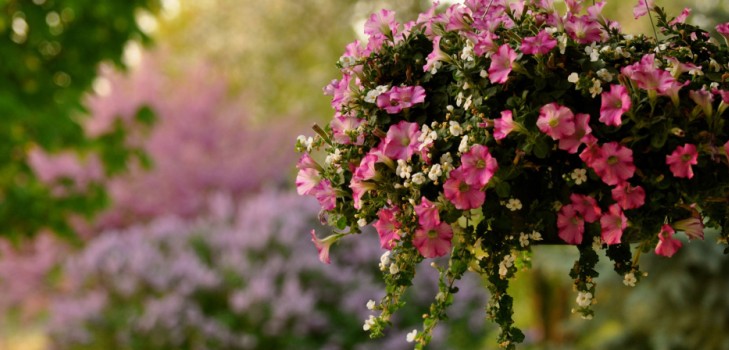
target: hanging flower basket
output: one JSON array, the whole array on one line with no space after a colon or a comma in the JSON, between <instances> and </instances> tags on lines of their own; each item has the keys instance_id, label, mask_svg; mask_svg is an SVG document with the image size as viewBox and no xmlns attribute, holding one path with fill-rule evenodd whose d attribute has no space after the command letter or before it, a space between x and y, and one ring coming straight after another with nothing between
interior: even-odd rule
<instances>
[{"instance_id":1,"label":"hanging flower basket","mask_svg":"<svg viewBox=\"0 0 729 350\"><path fill-rule=\"evenodd\" d=\"M578 0L566 1L567 11L558 11L550 0L509 3L503 0L468 0L439 12L436 5L413 21L400 25L388 9L373 14L365 24L366 43L352 42L338 63L343 76L325 88L336 114L329 125L315 128L315 137L299 137L296 148L304 153L298 164L297 189L300 194L314 196L322 205L322 218L341 232L321 240L312 232L322 260L328 262L329 247L341 237L358 234L360 227L373 223L385 251L381 263L388 294L372 309L380 313L364 323L374 337L381 334L413 277L415 265L446 255L448 263L434 265L441 273L441 289L424 321L423 329L408 336L420 348L427 344L433 327L443 319L457 289L453 284L469 269L487 278L492 296L486 314L501 326L500 346L511 349L525 337L513 324L512 298L507 294L508 282L520 266L528 265L530 246L543 242L575 245L581 254L570 273L578 292L576 311L591 318L590 304L594 304L597 250L604 250L629 286L642 277L636 256L647 250L669 257L683 246L676 234L702 240L705 225L718 229L725 244L729 229L729 126L724 115L729 103L729 23L715 27L725 42L714 40L708 32L685 23L689 9L674 18L643 0L633 9L636 18L649 13L663 38L621 33L620 24L601 16L602 2L589 6ZM309 155L322 150L326 157Z\"/></svg>"}]
</instances>

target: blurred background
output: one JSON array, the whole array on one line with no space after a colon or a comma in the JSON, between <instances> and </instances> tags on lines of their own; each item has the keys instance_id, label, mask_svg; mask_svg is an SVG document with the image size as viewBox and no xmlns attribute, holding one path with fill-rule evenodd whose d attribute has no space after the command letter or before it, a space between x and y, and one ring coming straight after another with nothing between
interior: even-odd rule
<instances>
[{"instance_id":1,"label":"blurred background","mask_svg":"<svg viewBox=\"0 0 729 350\"><path fill-rule=\"evenodd\" d=\"M298 134L311 134L312 123L327 124L333 114L321 89L339 75L335 65L346 44L360 37L367 15L382 8L395 9L401 22L414 19L431 4L423 1L315 0L130 0L121 2L84 0L0 0L0 112L2 116L0 152L0 350L80 349L406 349L405 333L417 328L437 290L435 270L424 265L406 305L384 339L369 340L361 325L370 313L365 303L383 296L377 263L382 252L373 230L334 247L331 265L320 264L308 232L314 227L322 237L327 229L319 224L316 200L297 196L292 187L297 157L292 147ZM577 255L576 248L549 246L535 248L532 270L521 272L512 288L517 302L517 323L527 334L525 349L729 349L729 261L710 233L705 242L690 242L671 260L644 254L640 267L651 274L635 287L626 287L607 263L601 265L595 318L588 322L570 313L575 298L568 272ZM496 330L485 319L486 292L477 276L469 275L461 283L449 321L438 328L432 349L495 349ZM685 5L694 8L689 20L708 29L729 20L729 2L723 0L655 1L676 16ZM649 18L632 19L633 0L611 0L603 13L619 21L627 33L651 33Z\"/></svg>"}]
</instances>

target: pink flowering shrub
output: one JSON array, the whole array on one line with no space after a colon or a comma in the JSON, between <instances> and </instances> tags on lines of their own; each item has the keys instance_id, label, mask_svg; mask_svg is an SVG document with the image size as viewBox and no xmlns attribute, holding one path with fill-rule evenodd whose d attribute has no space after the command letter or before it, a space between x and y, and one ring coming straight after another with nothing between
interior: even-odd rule
<instances>
[{"instance_id":1,"label":"pink flowering shrub","mask_svg":"<svg viewBox=\"0 0 729 350\"><path fill-rule=\"evenodd\" d=\"M345 243L332 256L339 264L334 268L327 268L319 262L310 244L299 234L315 223L317 207L315 202L290 194L268 190L236 204L229 196L218 195L211 197L211 213L195 220L161 216L149 223L105 232L89 242L85 249L72 256L64 267L68 278L65 291L54 296L50 325L50 335L55 349L251 349L400 349L405 345L406 331L396 332L377 342L368 342L360 323L368 317L367 300L380 295L376 270L365 263L381 256L375 232L364 233L367 244ZM486 296L477 292L481 282L476 274L458 284L469 295L456 306L452 317L462 338L455 338L455 333L444 329L434 340L438 348L446 349L459 344L463 348L474 347L483 331L482 316L472 310L484 307ZM424 287L406 298L413 312L394 320L398 327L414 327L437 291L437 271L424 265L417 281ZM381 269L391 269L385 255L381 264Z\"/></svg>"},{"instance_id":2,"label":"pink flowering shrub","mask_svg":"<svg viewBox=\"0 0 729 350\"><path fill-rule=\"evenodd\" d=\"M527 261L532 243L576 244L581 256L570 273L578 293L576 311L589 318L595 298L597 250L604 249L620 275L642 276L629 242L640 242L638 249L669 257L682 247L673 235L702 240L704 226L720 229L724 244L729 234L729 129L725 112L729 103L729 48L701 29L685 23L689 9L671 19L650 0L635 6L635 17L651 14L665 39L621 33L620 24L600 15L605 2L566 1L568 11L561 13L551 1L468 0L440 10L437 4L413 21L397 24L391 11L382 10L366 23L368 43L352 42L339 63L343 76L324 89L331 96L335 117L330 125L314 128L317 134L312 142L298 142L297 149L304 153L299 164L298 193L315 197L322 203L322 215L338 232L327 238L313 237L327 252L332 243L370 223L378 230L382 247L390 249L400 268L384 276L388 293L375 308L379 315L366 325L375 337L380 334L397 308L418 264L436 257L447 256L449 264L441 266L441 298L435 300L421 331L411 336L418 348L425 346L456 290L448 286L470 268L486 276L493 296L486 311L502 328L499 345L511 349L525 337L513 324L509 280ZM327 154L325 162L313 161L317 149ZM342 132L341 117L357 122ZM716 27L721 36L729 32L725 24Z\"/></svg>"}]
</instances>

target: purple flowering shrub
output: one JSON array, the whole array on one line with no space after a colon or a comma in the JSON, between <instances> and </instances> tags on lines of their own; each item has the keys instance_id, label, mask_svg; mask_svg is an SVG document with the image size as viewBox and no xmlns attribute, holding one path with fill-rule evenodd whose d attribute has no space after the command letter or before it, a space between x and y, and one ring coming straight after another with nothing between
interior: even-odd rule
<instances>
[{"instance_id":1,"label":"purple flowering shrub","mask_svg":"<svg viewBox=\"0 0 729 350\"><path fill-rule=\"evenodd\" d=\"M68 280L66 292L57 297L53 305L50 332L54 347L58 349L104 349L113 348L156 349L290 349L398 349L406 345L406 333L417 325L437 291L436 270L425 266L418 274L422 288L409 295L405 309L412 311L395 320L393 331L378 342L369 341L361 325L370 312L366 307L367 301L381 296L380 270L374 264L381 252L375 232L363 232L362 242L343 243L332 256L337 265L322 265L305 235L317 214L317 204L297 196L269 190L238 203L229 196L215 195L209 202L210 214L194 220L171 217L159 218L147 224L102 233L65 264ZM442 329L433 341L436 348L473 347L484 332L481 316L471 311L485 308L486 296L480 293L480 281L474 275L460 282L461 299L450 312L455 330Z\"/></svg>"}]
</instances>

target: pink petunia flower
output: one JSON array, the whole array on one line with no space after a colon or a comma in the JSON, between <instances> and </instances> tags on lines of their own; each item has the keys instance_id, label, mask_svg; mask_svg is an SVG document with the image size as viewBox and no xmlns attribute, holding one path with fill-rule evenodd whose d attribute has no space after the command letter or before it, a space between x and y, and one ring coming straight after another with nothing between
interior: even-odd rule
<instances>
[{"instance_id":1,"label":"pink petunia flower","mask_svg":"<svg viewBox=\"0 0 729 350\"><path fill-rule=\"evenodd\" d=\"M438 210L434 203L430 201L424 196L421 199L421 203L413 207L418 217L418 221L421 226L426 227L434 227L440 224L440 218Z\"/></svg>"},{"instance_id":2,"label":"pink petunia flower","mask_svg":"<svg viewBox=\"0 0 729 350\"><path fill-rule=\"evenodd\" d=\"M700 216L692 216L692 217L685 219L672 223L672 227L673 227L677 230L682 231L691 239L704 239L704 226L702 220Z\"/></svg>"},{"instance_id":3,"label":"pink petunia flower","mask_svg":"<svg viewBox=\"0 0 729 350\"><path fill-rule=\"evenodd\" d=\"M600 152L600 156L588 164L605 183L609 185L616 185L625 181L632 177L636 169L633 160L633 153L631 149L621 145L615 141L602 145Z\"/></svg>"},{"instance_id":4,"label":"pink petunia flower","mask_svg":"<svg viewBox=\"0 0 729 350\"><path fill-rule=\"evenodd\" d=\"M360 181L367 180L375 179L379 175L375 169L375 165L378 161L378 157L375 153L370 152L362 158L359 165L354 172L353 177Z\"/></svg>"},{"instance_id":5,"label":"pink petunia flower","mask_svg":"<svg viewBox=\"0 0 729 350\"><path fill-rule=\"evenodd\" d=\"M513 120L513 113L509 110L505 110L501 112L501 118L494 119L494 124L493 135L494 139L499 140L506 138L506 136L514 130L516 126L515 122Z\"/></svg>"},{"instance_id":6,"label":"pink petunia flower","mask_svg":"<svg viewBox=\"0 0 729 350\"><path fill-rule=\"evenodd\" d=\"M587 147L580 153L579 157L588 165L602 158L602 150L598 143L596 138L592 135L588 135L583 138L583 142Z\"/></svg>"},{"instance_id":7,"label":"pink petunia flower","mask_svg":"<svg viewBox=\"0 0 729 350\"><path fill-rule=\"evenodd\" d=\"M483 56L489 53L495 52L497 48L494 39L498 38L496 35L489 31L484 31L477 33L467 32L463 34L473 42L474 46L473 50L475 55L479 56Z\"/></svg>"},{"instance_id":8,"label":"pink petunia flower","mask_svg":"<svg viewBox=\"0 0 729 350\"><path fill-rule=\"evenodd\" d=\"M304 168L299 170L295 182L297 189L297 193L300 195L312 195L316 188L319 184L322 179L318 170L313 168Z\"/></svg>"},{"instance_id":9,"label":"pink petunia flower","mask_svg":"<svg viewBox=\"0 0 729 350\"><path fill-rule=\"evenodd\" d=\"M715 28L720 35L722 35L725 40L725 42L729 42L729 22L725 22L727 23L718 24Z\"/></svg>"},{"instance_id":10,"label":"pink petunia flower","mask_svg":"<svg viewBox=\"0 0 729 350\"><path fill-rule=\"evenodd\" d=\"M693 90L689 91L689 96L702 110L705 115L709 117L713 115L713 102L714 98L713 94L708 91L704 88L698 90Z\"/></svg>"},{"instance_id":11,"label":"pink petunia flower","mask_svg":"<svg viewBox=\"0 0 729 350\"><path fill-rule=\"evenodd\" d=\"M446 31L457 31L469 29L470 25L466 18L470 18L470 14L467 8L459 5L455 4L450 6L443 15L446 19Z\"/></svg>"},{"instance_id":12,"label":"pink petunia flower","mask_svg":"<svg viewBox=\"0 0 729 350\"><path fill-rule=\"evenodd\" d=\"M426 63L423 67L423 71L428 72L435 74L442 64L442 62L449 62L452 60L448 54L441 50L440 45L441 36L437 36L433 38L433 50L426 58Z\"/></svg>"},{"instance_id":13,"label":"pink petunia flower","mask_svg":"<svg viewBox=\"0 0 729 350\"><path fill-rule=\"evenodd\" d=\"M536 36L530 37L525 37L522 41L520 49L522 53L534 55L535 54L546 54L551 50L557 45L557 41L548 33L544 30L541 30Z\"/></svg>"},{"instance_id":14,"label":"pink petunia flower","mask_svg":"<svg viewBox=\"0 0 729 350\"><path fill-rule=\"evenodd\" d=\"M488 72L491 83L495 83L504 84L507 80L510 73L513 67L513 63L517 57L517 53L507 44L503 44L498 49L491 57L491 63Z\"/></svg>"},{"instance_id":15,"label":"pink petunia flower","mask_svg":"<svg viewBox=\"0 0 729 350\"><path fill-rule=\"evenodd\" d=\"M663 224L658 234L659 242L655 249L655 254L669 257L673 256L682 246L682 242L674 237L675 232L671 226L667 224Z\"/></svg>"},{"instance_id":16,"label":"pink petunia flower","mask_svg":"<svg viewBox=\"0 0 729 350\"><path fill-rule=\"evenodd\" d=\"M556 103L550 103L540 108L539 116L536 124L542 132L550 136L554 140L558 140L564 137L571 135L575 132L575 126L574 115L568 107L562 106Z\"/></svg>"},{"instance_id":17,"label":"pink petunia flower","mask_svg":"<svg viewBox=\"0 0 729 350\"><path fill-rule=\"evenodd\" d=\"M618 126L622 124L621 116L629 110L633 104L625 86L613 84L609 92L602 92L601 97L602 101L600 111L600 116L599 120L607 125Z\"/></svg>"},{"instance_id":18,"label":"pink petunia flower","mask_svg":"<svg viewBox=\"0 0 729 350\"><path fill-rule=\"evenodd\" d=\"M574 209L577 212L583 217L585 222L592 223L598 220L602 214L602 211L597 202L593 197L586 195L576 194L572 194L570 197L571 202Z\"/></svg>"},{"instance_id":19,"label":"pink petunia flower","mask_svg":"<svg viewBox=\"0 0 729 350\"><path fill-rule=\"evenodd\" d=\"M639 88L665 96L670 96L676 93L684 84L679 83L668 71L658 68L655 62L655 54L647 54L642 57L640 61L622 68L621 73L635 82Z\"/></svg>"},{"instance_id":20,"label":"pink petunia flower","mask_svg":"<svg viewBox=\"0 0 729 350\"><path fill-rule=\"evenodd\" d=\"M343 236L340 234L331 235L323 239L319 239L316 235L315 229L310 231L311 239L315 246L318 252L319 260L324 263L329 264L331 263L329 255L330 250L331 246L339 240Z\"/></svg>"},{"instance_id":21,"label":"pink petunia flower","mask_svg":"<svg viewBox=\"0 0 729 350\"><path fill-rule=\"evenodd\" d=\"M373 13L365 23L364 28L364 33L371 36L374 35L378 35L391 36L397 33L397 28L398 24L395 19L395 12L390 10L382 9L378 12Z\"/></svg>"},{"instance_id":22,"label":"pink petunia flower","mask_svg":"<svg viewBox=\"0 0 729 350\"><path fill-rule=\"evenodd\" d=\"M654 0L639 0L638 4L634 6L633 11L633 12L635 19L637 19L647 14L650 9L651 11L654 7Z\"/></svg>"},{"instance_id":23,"label":"pink petunia flower","mask_svg":"<svg viewBox=\"0 0 729 350\"><path fill-rule=\"evenodd\" d=\"M584 232L584 218L580 215L572 204L569 204L562 207L559 212L557 218L558 234L561 239L567 243L577 245L582 243Z\"/></svg>"},{"instance_id":24,"label":"pink petunia flower","mask_svg":"<svg viewBox=\"0 0 729 350\"><path fill-rule=\"evenodd\" d=\"M603 242L609 245L621 243L621 239L624 229L627 227L628 221L619 205L617 204L613 204L608 208L608 212L603 214L600 219L601 227L601 235Z\"/></svg>"},{"instance_id":25,"label":"pink petunia flower","mask_svg":"<svg viewBox=\"0 0 729 350\"><path fill-rule=\"evenodd\" d=\"M350 133L358 128L364 121L363 119L354 117L346 116L339 114L331 121L330 126L332 130L334 140L341 144L347 145L353 143ZM364 141L364 134L359 134L355 139L354 145L361 145Z\"/></svg>"},{"instance_id":26,"label":"pink petunia flower","mask_svg":"<svg viewBox=\"0 0 729 350\"><path fill-rule=\"evenodd\" d=\"M571 38L581 44L588 45L597 42L601 42L605 39L606 34L598 21L586 15L578 17L568 13L568 17L564 24L565 31L569 34Z\"/></svg>"},{"instance_id":27,"label":"pink petunia flower","mask_svg":"<svg viewBox=\"0 0 729 350\"><path fill-rule=\"evenodd\" d=\"M679 23L684 23L691 12L691 8L684 8L679 16L678 16L669 22L668 25L672 26Z\"/></svg>"},{"instance_id":28,"label":"pink petunia flower","mask_svg":"<svg viewBox=\"0 0 729 350\"><path fill-rule=\"evenodd\" d=\"M633 187L629 182L624 182L619 184L611 190L612 197L622 209L626 210L639 208L645 204L645 190L640 186Z\"/></svg>"},{"instance_id":29,"label":"pink petunia flower","mask_svg":"<svg viewBox=\"0 0 729 350\"><path fill-rule=\"evenodd\" d=\"M350 188L353 192L353 204L354 208L358 210L362 208L362 197L368 192L377 188L375 184L370 182L358 180L353 178L350 184Z\"/></svg>"},{"instance_id":30,"label":"pink petunia flower","mask_svg":"<svg viewBox=\"0 0 729 350\"><path fill-rule=\"evenodd\" d=\"M443 222L433 227L421 227L416 230L413 236L413 244L424 258L433 258L446 255L450 251L453 234L452 227L448 224Z\"/></svg>"},{"instance_id":31,"label":"pink petunia flower","mask_svg":"<svg viewBox=\"0 0 729 350\"><path fill-rule=\"evenodd\" d=\"M378 220L373 224L379 236L381 247L384 249L390 250L395 246L396 242L400 239L400 235L398 233L401 227L400 222L395 218L398 211L396 208L382 208L377 212Z\"/></svg>"},{"instance_id":32,"label":"pink petunia flower","mask_svg":"<svg viewBox=\"0 0 729 350\"><path fill-rule=\"evenodd\" d=\"M489 152L488 147L478 144L476 144L461 156L461 164L460 168L466 183L480 189L486 185L498 169L498 164L495 158L493 158Z\"/></svg>"},{"instance_id":33,"label":"pink petunia flower","mask_svg":"<svg viewBox=\"0 0 729 350\"><path fill-rule=\"evenodd\" d=\"M319 182L319 183L312 192L312 193L319 203L322 209L328 211L333 210L336 206L336 193L329 180L325 179Z\"/></svg>"},{"instance_id":34,"label":"pink petunia flower","mask_svg":"<svg viewBox=\"0 0 729 350\"><path fill-rule=\"evenodd\" d=\"M463 175L461 168L450 171L450 176L443 186L445 197L454 204L455 207L460 210L468 210L480 207L485 202L485 192L481 191L479 187L466 184L464 173Z\"/></svg>"},{"instance_id":35,"label":"pink petunia flower","mask_svg":"<svg viewBox=\"0 0 729 350\"><path fill-rule=\"evenodd\" d=\"M666 156L666 164L669 165L671 171L675 177L691 179L694 175L693 171L691 166L697 164L698 151L695 145L686 143L684 146L679 146L674 150L672 154Z\"/></svg>"},{"instance_id":36,"label":"pink petunia flower","mask_svg":"<svg viewBox=\"0 0 729 350\"><path fill-rule=\"evenodd\" d=\"M423 103L425 99L425 90L420 86L407 86L399 87L395 86L388 91L379 95L377 98L376 103L379 108L384 109L389 114L396 114L400 112L404 109L407 109L416 104Z\"/></svg>"},{"instance_id":37,"label":"pink petunia flower","mask_svg":"<svg viewBox=\"0 0 729 350\"><path fill-rule=\"evenodd\" d=\"M421 132L418 124L404 121L401 121L397 124L390 126L385 138L383 151L386 156L392 159L399 160L409 160L418 149L420 143L418 139L421 134Z\"/></svg>"},{"instance_id":38,"label":"pink petunia flower","mask_svg":"<svg viewBox=\"0 0 729 350\"><path fill-rule=\"evenodd\" d=\"M574 116L575 125L575 129L574 133L560 139L558 147L572 154L576 153L580 145L584 143L588 139L587 136L590 136L592 130L589 125L590 116L588 114L580 113Z\"/></svg>"}]
</instances>

